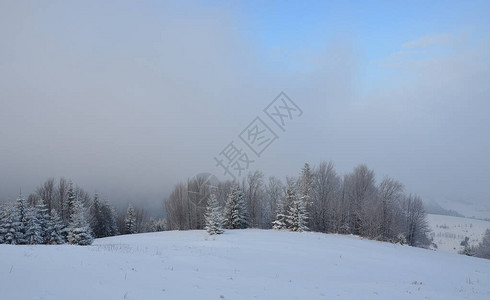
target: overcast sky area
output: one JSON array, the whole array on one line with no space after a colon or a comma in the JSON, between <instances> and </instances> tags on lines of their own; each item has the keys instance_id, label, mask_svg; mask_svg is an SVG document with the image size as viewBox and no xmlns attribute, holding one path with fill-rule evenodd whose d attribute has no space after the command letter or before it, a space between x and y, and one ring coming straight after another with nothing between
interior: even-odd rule
<instances>
[{"instance_id":1,"label":"overcast sky area","mask_svg":"<svg viewBox=\"0 0 490 300\"><path fill-rule=\"evenodd\" d=\"M344 175L362 162L375 171L378 181L387 175L405 183L406 191L455 209L470 210L490 218L490 1L415 1L405 5L398 1L346 3L329 1L284 3L279 1L195 1L189 2L137 1L0 1L0 201L15 200L20 188L27 195L49 177L66 177L91 193L97 192L114 203L155 204L158 208L176 183L201 172L212 172L222 179L227 178L214 159L231 141L247 150L238 136L254 118L261 117L279 137L250 165L250 171L259 169L269 176L297 175L305 161L315 166L322 161L333 161L338 172ZM302 115L289 121L283 132L262 111L282 90L304 111Z\"/></svg>"}]
</instances>

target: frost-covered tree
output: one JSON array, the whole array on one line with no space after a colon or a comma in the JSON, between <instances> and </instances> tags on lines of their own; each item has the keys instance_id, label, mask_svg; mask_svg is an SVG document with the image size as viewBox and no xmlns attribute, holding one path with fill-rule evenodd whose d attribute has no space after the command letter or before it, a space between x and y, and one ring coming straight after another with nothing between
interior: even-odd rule
<instances>
[{"instance_id":1,"label":"frost-covered tree","mask_svg":"<svg viewBox=\"0 0 490 300\"><path fill-rule=\"evenodd\" d=\"M90 227L85 217L85 210L81 202L77 200L72 202L73 213L72 213L67 231L68 231L68 235L67 239L70 244L85 245L89 245L93 242L93 238L91 232Z\"/></svg>"},{"instance_id":2,"label":"frost-covered tree","mask_svg":"<svg viewBox=\"0 0 490 300\"><path fill-rule=\"evenodd\" d=\"M103 229L102 233L106 236L113 236L119 234L119 232L117 222L117 214L115 208L110 204L108 200L104 200L102 203L101 212L102 218L105 220Z\"/></svg>"},{"instance_id":3,"label":"frost-covered tree","mask_svg":"<svg viewBox=\"0 0 490 300\"><path fill-rule=\"evenodd\" d=\"M308 230L307 223L307 214L305 206L305 202L297 197L294 193L294 191L288 190L288 196L292 201L289 210L287 218L287 225L289 230L293 231L302 232Z\"/></svg>"},{"instance_id":4,"label":"frost-covered tree","mask_svg":"<svg viewBox=\"0 0 490 300\"><path fill-rule=\"evenodd\" d=\"M71 217L74 212L74 204L76 200L76 197L72 181L70 181L68 185L68 189L67 193L66 202L63 207L65 211L64 211L62 215L65 216L66 220L64 218L65 224L71 221Z\"/></svg>"},{"instance_id":5,"label":"frost-covered tree","mask_svg":"<svg viewBox=\"0 0 490 300\"><path fill-rule=\"evenodd\" d=\"M40 199L35 207L35 209L38 221L42 234L43 243L47 243L48 242L47 229L48 225L49 217L48 209L43 199Z\"/></svg>"},{"instance_id":6,"label":"frost-covered tree","mask_svg":"<svg viewBox=\"0 0 490 300\"><path fill-rule=\"evenodd\" d=\"M304 201L307 206L310 201L310 199L313 187L314 181L314 175L308 163L307 164L306 162L301 171L301 174L298 182L299 194L299 198Z\"/></svg>"},{"instance_id":7,"label":"frost-covered tree","mask_svg":"<svg viewBox=\"0 0 490 300\"><path fill-rule=\"evenodd\" d=\"M11 205L6 204L1 207L0 214L0 243L9 244L15 244L15 230L13 226L12 209Z\"/></svg>"},{"instance_id":8,"label":"frost-covered tree","mask_svg":"<svg viewBox=\"0 0 490 300\"><path fill-rule=\"evenodd\" d=\"M48 244L63 244L66 242L65 235L66 230L64 225L56 210L52 208L51 213L48 217L46 229L45 234L45 242Z\"/></svg>"},{"instance_id":9,"label":"frost-covered tree","mask_svg":"<svg viewBox=\"0 0 490 300\"><path fill-rule=\"evenodd\" d=\"M14 208L12 212L12 227L11 231L14 235L11 244L26 244L27 242L25 238L27 221L28 219L28 207L26 199L20 194L16 201Z\"/></svg>"},{"instance_id":10,"label":"frost-covered tree","mask_svg":"<svg viewBox=\"0 0 490 300\"><path fill-rule=\"evenodd\" d=\"M379 216L379 235L381 240L388 241L392 240L403 231L403 227L399 225L404 221L400 220L401 212L399 205L400 200L403 199L403 194L404 186L399 182L386 176L377 187L377 199L379 202L377 209L377 213Z\"/></svg>"},{"instance_id":11,"label":"frost-covered tree","mask_svg":"<svg viewBox=\"0 0 490 300\"><path fill-rule=\"evenodd\" d=\"M366 165L362 164L357 166L352 173L345 176L344 181L344 192L349 208L349 213L348 217L349 223L349 228L351 228L353 234L364 236L367 236L368 232L368 224L367 220L368 214L366 208L373 203L373 201L376 196L375 176L374 171L370 170Z\"/></svg>"},{"instance_id":12,"label":"frost-covered tree","mask_svg":"<svg viewBox=\"0 0 490 300\"><path fill-rule=\"evenodd\" d=\"M38 218L38 213L36 207L30 207L27 212L27 216L26 229L24 237L26 243L31 244L41 244L44 242L43 233L40 222Z\"/></svg>"},{"instance_id":13,"label":"frost-covered tree","mask_svg":"<svg viewBox=\"0 0 490 300\"><path fill-rule=\"evenodd\" d=\"M427 236L430 230L428 224L427 217L425 213L422 200L417 196L410 195L403 200L403 208L405 219L405 235L407 244L411 246L424 247L430 244L430 242Z\"/></svg>"},{"instance_id":14,"label":"frost-covered tree","mask_svg":"<svg viewBox=\"0 0 490 300\"><path fill-rule=\"evenodd\" d=\"M102 237L102 223L101 208L101 204L98 197L98 196L97 192L94 196L94 199L92 204L90 208L90 223L92 231L93 234L95 238L99 238Z\"/></svg>"},{"instance_id":15,"label":"frost-covered tree","mask_svg":"<svg viewBox=\"0 0 490 300\"><path fill-rule=\"evenodd\" d=\"M223 226L223 219L221 210L217 199L215 195L211 194L208 199L206 210L205 219L205 229L210 235L219 234L223 233L222 224Z\"/></svg>"},{"instance_id":16,"label":"frost-covered tree","mask_svg":"<svg viewBox=\"0 0 490 300\"><path fill-rule=\"evenodd\" d=\"M107 200L100 201L96 193L90 211L91 218L91 222L90 222L93 234L97 238L112 236L116 235L118 233L116 213L114 209Z\"/></svg>"},{"instance_id":17,"label":"frost-covered tree","mask_svg":"<svg viewBox=\"0 0 490 300\"><path fill-rule=\"evenodd\" d=\"M263 224L264 210L264 205L263 201L264 197L263 184L264 186L263 177L264 177L263 173L259 171L250 172L247 177L243 182L244 197L245 201L250 217L249 222L252 227L258 227Z\"/></svg>"},{"instance_id":18,"label":"frost-covered tree","mask_svg":"<svg viewBox=\"0 0 490 300\"><path fill-rule=\"evenodd\" d=\"M281 198L278 202L277 204L276 215L275 219L272 224L274 229L278 230L287 229L287 213L288 209L284 198Z\"/></svg>"},{"instance_id":19,"label":"frost-covered tree","mask_svg":"<svg viewBox=\"0 0 490 300\"><path fill-rule=\"evenodd\" d=\"M474 256L482 258L490 259L490 229L487 229L485 232L483 239L475 249L474 254Z\"/></svg>"},{"instance_id":20,"label":"frost-covered tree","mask_svg":"<svg viewBox=\"0 0 490 300\"><path fill-rule=\"evenodd\" d=\"M149 223L148 226L148 230L151 232L156 232L165 231L166 229L166 221L165 219L161 219L155 220L154 218L150 217Z\"/></svg>"},{"instance_id":21,"label":"frost-covered tree","mask_svg":"<svg viewBox=\"0 0 490 300\"><path fill-rule=\"evenodd\" d=\"M125 220L125 233L128 234L132 234L136 233L136 217L135 212L132 205L130 204L128 207Z\"/></svg>"},{"instance_id":22,"label":"frost-covered tree","mask_svg":"<svg viewBox=\"0 0 490 300\"><path fill-rule=\"evenodd\" d=\"M243 229L249 227L249 219L248 210L244 201L243 193L239 187L235 185L229 195L227 201L225 205L224 213L224 217L225 227L229 229Z\"/></svg>"}]
</instances>

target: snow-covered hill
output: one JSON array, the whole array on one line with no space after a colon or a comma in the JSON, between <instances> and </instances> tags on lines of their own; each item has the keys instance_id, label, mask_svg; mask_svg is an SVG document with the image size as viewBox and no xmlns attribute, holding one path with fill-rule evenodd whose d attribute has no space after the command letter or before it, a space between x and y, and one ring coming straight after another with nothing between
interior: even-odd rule
<instances>
[{"instance_id":1,"label":"snow-covered hill","mask_svg":"<svg viewBox=\"0 0 490 300\"><path fill-rule=\"evenodd\" d=\"M22 246L0 245L0 281L1 299L105 299L280 299L486 299L490 299L490 260L359 239L355 237L314 233L297 233L260 230L233 230L216 237L210 237L203 231L171 232L131 235L96 240L93 246Z\"/></svg>"},{"instance_id":2,"label":"snow-covered hill","mask_svg":"<svg viewBox=\"0 0 490 300\"><path fill-rule=\"evenodd\" d=\"M490 229L490 222L486 221L467 218L439 215L435 215L429 214L428 217L429 225L432 231L430 235L433 239L433 243L437 245L434 249L453 253L457 253L464 248L460 243L467 237L469 238L468 243L473 246L478 245L482 239L486 229Z\"/></svg>"}]
</instances>

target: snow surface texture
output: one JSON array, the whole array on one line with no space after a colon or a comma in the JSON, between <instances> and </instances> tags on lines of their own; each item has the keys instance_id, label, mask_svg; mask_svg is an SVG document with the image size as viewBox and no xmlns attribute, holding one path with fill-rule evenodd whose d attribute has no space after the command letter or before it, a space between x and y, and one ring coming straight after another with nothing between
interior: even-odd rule
<instances>
[{"instance_id":1,"label":"snow surface texture","mask_svg":"<svg viewBox=\"0 0 490 300\"><path fill-rule=\"evenodd\" d=\"M428 217L429 224L431 231L430 236L438 247L431 246L432 249L454 253L457 253L465 248L460 244L467 236L469 239L469 245L476 246L482 241L486 228L490 229L490 222L486 221L466 218L429 214Z\"/></svg>"},{"instance_id":2,"label":"snow surface texture","mask_svg":"<svg viewBox=\"0 0 490 300\"><path fill-rule=\"evenodd\" d=\"M223 235L209 236L203 231L177 231L120 236L94 240L93 246L22 246L0 245L0 279L1 299L73 299L248 299L445 299L490 299L490 260L360 239L356 237L306 232L300 233L269 230L228 230Z\"/></svg>"}]
</instances>

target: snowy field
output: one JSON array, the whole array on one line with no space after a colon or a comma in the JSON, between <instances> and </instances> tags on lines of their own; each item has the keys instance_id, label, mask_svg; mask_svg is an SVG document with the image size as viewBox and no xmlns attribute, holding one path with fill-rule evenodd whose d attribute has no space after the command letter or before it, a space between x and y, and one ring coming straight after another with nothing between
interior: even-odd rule
<instances>
[{"instance_id":1,"label":"snowy field","mask_svg":"<svg viewBox=\"0 0 490 300\"><path fill-rule=\"evenodd\" d=\"M434 249L453 253L457 253L464 248L461 244L465 237L469 237L469 244L475 246L480 243L487 228L490 228L490 222L486 221L466 218L429 214L428 219L431 230L432 231L430 235L433 239L433 243L437 244L437 248L431 247Z\"/></svg>"},{"instance_id":2,"label":"snowy field","mask_svg":"<svg viewBox=\"0 0 490 300\"><path fill-rule=\"evenodd\" d=\"M490 261L471 257L359 239L351 236L329 235L317 233L298 233L257 230L234 230L217 237L210 237L203 231L167 232L121 236L96 240L93 246L22 246L0 245L0 279L1 299L53 299L57 300L76 299L252 299L473 299L490 299Z\"/></svg>"}]
</instances>

